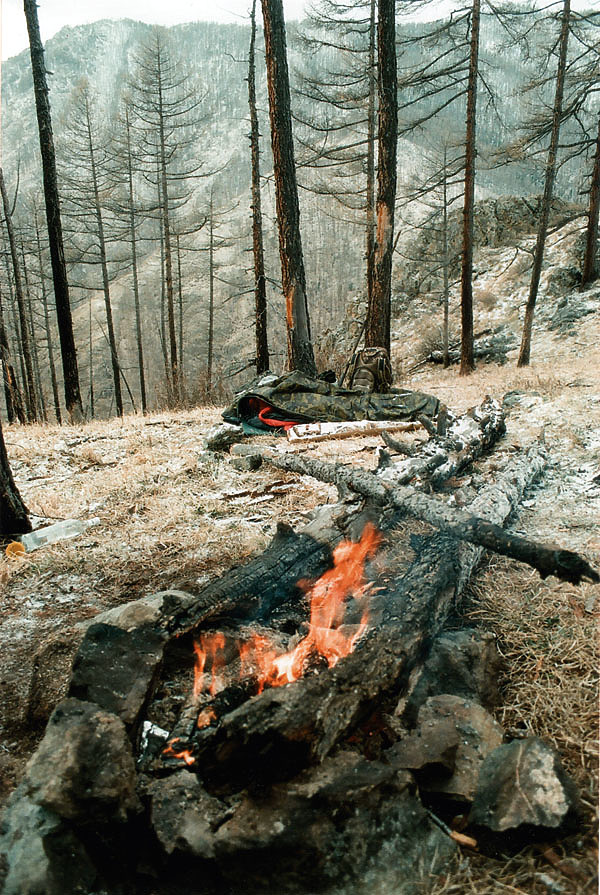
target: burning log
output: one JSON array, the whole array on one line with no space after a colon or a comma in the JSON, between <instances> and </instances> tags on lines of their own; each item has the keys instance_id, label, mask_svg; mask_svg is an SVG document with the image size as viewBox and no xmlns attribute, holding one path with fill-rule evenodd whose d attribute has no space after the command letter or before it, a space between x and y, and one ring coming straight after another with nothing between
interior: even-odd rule
<instances>
[{"instance_id":1,"label":"burning log","mask_svg":"<svg viewBox=\"0 0 600 895\"><path fill-rule=\"evenodd\" d=\"M374 705L382 706L397 699L412 668L419 659L426 645L442 628L449 612L481 556L481 549L461 547L453 536L444 531L427 539L421 546L414 562L398 582L392 579L378 596L381 620L359 640L353 652L333 668L314 676L305 677L288 687L266 690L226 716L215 726L198 731L193 738L194 769L212 786L241 787L251 780L287 778L306 765L321 761L371 714ZM495 523L502 523L514 509L524 490L544 465L541 449L535 448L512 461L496 483L484 488L478 498L478 507Z\"/></svg>"}]
</instances>

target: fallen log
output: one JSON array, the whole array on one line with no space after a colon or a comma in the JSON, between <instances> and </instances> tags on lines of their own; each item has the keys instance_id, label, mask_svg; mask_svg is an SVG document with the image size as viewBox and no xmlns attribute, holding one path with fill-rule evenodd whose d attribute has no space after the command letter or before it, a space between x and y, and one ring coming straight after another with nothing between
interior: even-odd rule
<instances>
[{"instance_id":1,"label":"fallen log","mask_svg":"<svg viewBox=\"0 0 600 895\"><path fill-rule=\"evenodd\" d=\"M575 552L535 542L505 530L499 526L467 511L453 508L408 486L390 487L371 473L342 465L290 455L280 456L264 453L263 460L280 469L312 476L320 480L348 488L379 504L389 504L413 517L445 531L451 536L491 550L529 565L537 570L542 578L552 575L574 584L579 584L585 579L595 582L600 581L600 576L581 555ZM543 447L535 446L526 453L533 468L538 474L545 463Z\"/></svg>"},{"instance_id":2,"label":"fallen log","mask_svg":"<svg viewBox=\"0 0 600 895\"><path fill-rule=\"evenodd\" d=\"M397 581L392 570L385 590L378 596L383 608L379 624L364 636L353 652L334 667L281 688L265 691L221 719L219 725L197 732L193 739L194 769L212 786L242 787L251 780L287 778L304 766L320 761L373 711L373 706L384 707L387 700L396 701L410 672L432 638L439 633L482 552L471 549L463 552L457 540L445 531L430 537L420 545L418 555L406 573ZM527 486L544 465L544 457L532 451L515 459L497 482L483 489L478 499L494 523L501 523L514 509Z\"/></svg>"}]
</instances>

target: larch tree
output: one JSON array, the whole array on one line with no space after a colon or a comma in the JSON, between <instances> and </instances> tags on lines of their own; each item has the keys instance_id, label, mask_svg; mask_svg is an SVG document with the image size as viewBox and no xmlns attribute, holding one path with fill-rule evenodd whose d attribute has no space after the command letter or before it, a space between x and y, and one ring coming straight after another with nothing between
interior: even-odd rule
<instances>
[{"instance_id":1,"label":"larch tree","mask_svg":"<svg viewBox=\"0 0 600 895\"><path fill-rule=\"evenodd\" d=\"M556 80L550 137L545 168L544 188L540 210L529 291L526 306L522 337L517 365L520 367L528 365L530 361L532 330L534 313L539 287L547 232L556 174L560 129L563 111L563 99L570 25L570 0L564 0L562 10L556 74Z\"/></svg>"},{"instance_id":2,"label":"larch tree","mask_svg":"<svg viewBox=\"0 0 600 895\"><path fill-rule=\"evenodd\" d=\"M600 113L598 119L598 127L595 145L594 160L589 193L588 224L586 230L586 243L582 271L582 287L587 285L597 278L600 273L598 259L598 242L600 207Z\"/></svg>"},{"instance_id":3,"label":"larch tree","mask_svg":"<svg viewBox=\"0 0 600 895\"><path fill-rule=\"evenodd\" d=\"M289 370L298 370L312 376L317 373L312 343L300 225L300 215L293 140L285 25L282 0L262 0L262 5L272 146L282 283L286 311L287 355Z\"/></svg>"},{"instance_id":4,"label":"larch tree","mask_svg":"<svg viewBox=\"0 0 600 895\"><path fill-rule=\"evenodd\" d=\"M4 538L8 536L29 532L32 528L27 507L25 505L14 480L8 457L1 422L0 425L0 537Z\"/></svg>"},{"instance_id":5,"label":"larch tree","mask_svg":"<svg viewBox=\"0 0 600 895\"><path fill-rule=\"evenodd\" d=\"M160 223L164 260L164 287L166 320L165 347L168 356L169 374L168 381L171 400L177 404L182 398L178 352L175 301L174 268L175 218L178 212L190 199L192 192L189 185L192 179L201 176L202 164L189 159L188 149L196 141L199 122L199 111L204 95L198 84L181 65L172 49L165 29L156 27L135 56L129 87L131 98L132 123L138 134L138 156L140 168L147 180L155 185L159 199L156 215ZM202 176L208 176L208 172L202 172Z\"/></svg>"},{"instance_id":6,"label":"larch tree","mask_svg":"<svg viewBox=\"0 0 600 895\"><path fill-rule=\"evenodd\" d=\"M42 164L45 202L56 309L61 351L66 409L70 418L75 422L83 417L78 368L63 242L54 142L43 46L40 33L36 0L24 0L24 10L27 24Z\"/></svg>"},{"instance_id":7,"label":"larch tree","mask_svg":"<svg viewBox=\"0 0 600 895\"><path fill-rule=\"evenodd\" d=\"M268 370L270 361L268 342L266 286L262 222L262 211L260 166L259 125L256 100L256 54L255 50L256 36L256 0L252 0L251 19L251 32L248 62L248 94L250 122L251 168L251 197L254 280L255 315L256 371L259 375Z\"/></svg>"},{"instance_id":8,"label":"larch tree","mask_svg":"<svg viewBox=\"0 0 600 895\"><path fill-rule=\"evenodd\" d=\"M74 260L89 268L99 269L104 300L107 337L113 381L113 390L117 414L122 417L124 411L121 384L121 374L110 289L109 263L105 222L107 211L107 200L112 184L106 128L102 127L89 83L84 79L75 89L71 97L66 123L61 135L61 144L64 148L63 182L64 186L65 213L69 221L69 232Z\"/></svg>"},{"instance_id":9,"label":"larch tree","mask_svg":"<svg viewBox=\"0 0 600 895\"><path fill-rule=\"evenodd\" d=\"M376 233L373 270L373 285L367 312L365 331L365 344L369 347L381 347L390 352L391 283L397 172L397 145L398 123L395 0L378 0L378 97L379 101L378 124L378 152L376 218Z\"/></svg>"}]
</instances>

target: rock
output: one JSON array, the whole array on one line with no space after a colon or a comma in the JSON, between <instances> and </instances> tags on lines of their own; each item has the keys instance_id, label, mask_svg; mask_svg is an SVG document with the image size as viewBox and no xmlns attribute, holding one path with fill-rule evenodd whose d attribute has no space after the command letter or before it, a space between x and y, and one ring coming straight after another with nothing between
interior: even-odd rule
<instances>
[{"instance_id":1,"label":"rock","mask_svg":"<svg viewBox=\"0 0 600 895\"><path fill-rule=\"evenodd\" d=\"M151 797L151 824L165 851L169 855L176 851L206 859L213 858L215 854L215 831L232 812L229 805L210 795L205 791L195 774L182 770L170 777L152 782L148 790Z\"/></svg>"},{"instance_id":2,"label":"rock","mask_svg":"<svg viewBox=\"0 0 600 895\"><path fill-rule=\"evenodd\" d=\"M153 628L147 625L128 630L109 624L95 622L89 627L73 664L72 674L68 694L74 697L92 702L117 715L127 726L134 727L139 723L143 709L159 670L162 659L164 637ZM153 609L143 606L139 611L144 613ZM137 610L131 611L135 615Z\"/></svg>"},{"instance_id":3,"label":"rock","mask_svg":"<svg viewBox=\"0 0 600 895\"><path fill-rule=\"evenodd\" d=\"M579 799L575 784L563 769L558 752L535 736L499 746L488 755L482 765L470 817L472 823L499 833L515 829L524 825L556 830L579 811Z\"/></svg>"},{"instance_id":4,"label":"rock","mask_svg":"<svg viewBox=\"0 0 600 895\"><path fill-rule=\"evenodd\" d=\"M130 742L123 724L116 716L102 710L96 705L75 699L65 699L55 709L49 721L43 740L27 766L24 783L28 795L36 804L58 816L81 824L123 821L137 805L135 794L135 766Z\"/></svg>"},{"instance_id":5,"label":"rock","mask_svg":"<svg viewBox=\"0 0 600 895\"><path fill-rule=\"evenodd\" d=\"M393 767L397 769L407 769L415 771L426 769L445 772L449 775L454 771L459 743L459 733L453 721L440 722L431 727L423 729L402 739L396 743L385 752L385 760Z\"/></svg>"},{"instance_id":6,"label":"rock","mask_svg":"<svg viewBox=\"0 0 600 895\"><path fill-rule=\"evenodd\" d=\"M443 632L434 642L429 656L410 681L408 693L397 710L410 725L414 724L420 708L429 697L445 693L472 699L489 709L500 702L498 679L503 669L503 663L493 634L472 629Z\"/></svg>"},{"instance_id":7,"label":"rock","mask_svg":"<svg viewBox=\"0 0 600 895\"><path fill-rule=\"evenodd\" d=\"M232 457L230 462L232 467L239 471L254 471L260 468L262 464L262 457L258 454L250 454L245 456L236 456Z\"/></svg>"},{"instance_id":8,"label":"rock","mask_svg":"<svg viewBox=\"0 0 600 895\"><path fill-rule=\"evenodd\" d=\"M440 797L464 804L472 802L475 794L480 767L487 755L502 743L503 731L501 727L486 710L471 700L452 695L431 696L419 710L417 722L417 734L424 738L436 737L435 727L443 726L442 735L449 722L458 734L458 742L453 773L449 777L447 772L422 774L418 779L421 790L433 793Z\"/></svg>"},{"instance_id":9,"label":"rock","mask_svg":"<svg viewBox=\"0 0 600 895\"><path fill-rule=\"evenodd\" d=\"M94 617L92 624L105 624L117 627L127 631L131 631L144 625L158 626L164 619L178 609L193 603L196 597L186 592L174 589L163 591L117 606Z\"/></svg>"},{"instance_id":10,"label":"rock","mask_svg":"<svg viewBox=\"0 0 600 895\"><path fill-rule=\"evenodd\" d=\"M214 451L223 451L228 450L231 445L237 442L244 440L245 435L241 426L228 423L224 423L213 426L209 429L204 440L204 446L207 450Z\"/></svg>"},{"instance_id":11,"label":"rock","mask_svg":"<svg viewBox=\"0 0 600 895\"><path fill-rule=\"evenodd\" d=\"M1 879L3 895L76 895L89 895L97 881L97 874L82 844L71 830L67 829L59 817L37 804L26 793L26 784L22 784L10 798L4 816L0 841L0 856L4 871ZM69 861L64 860L64 854L69 854Z\"/></svg>"},{"instance_id":12,"label":"rock","mask_svg":"<svg viewBox=\"0 0 600 895\"><path fill-rule=\"evenodd\" d=\"M278 891L320 891L324 886L330 892L345 891L345 882L358 881L357 891L371 890L384 879L389 891L402 895L419 891L424 877L437 872L455 849L454 843L432 824L416 793L412 775L379 762L369 762L356 753L341 752L287 783L275 785L263 794L246 794L229 819L219 826L214 835L216 857L223 874L238 886L248 880L261 891L273 891L272 882L276 878Z\"/></svg>"}]
</instances>

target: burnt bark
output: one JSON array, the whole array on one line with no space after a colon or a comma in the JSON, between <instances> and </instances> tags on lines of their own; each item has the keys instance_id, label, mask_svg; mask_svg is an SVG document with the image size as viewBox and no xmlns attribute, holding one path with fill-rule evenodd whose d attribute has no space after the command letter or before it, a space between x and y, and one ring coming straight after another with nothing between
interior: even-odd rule
<instances>
[{"instance_id":1,"label":"burnt bark","mask_svg":"<svg viewBox=\"0 0 600 895\"><path fill-rule=\"evenodd\" d=\"M59 195L58 191L55 154L45 63L35 0L24 0L24 8L28 31L42 164L46 211L57 316L62 360L66 408L71 419L77 421L83 418L76 350L74 338L63 242Z\"/></svg>"},{"instance_id":2,"label":"burnt bark","mask_svg":"<svg viewBox=\"0 0 600 895\"><path fill-rule=\"evenodd\" d=\"M26 419L23 403L14 368L11 362L10 348L6 331L2 298L0 293L0 348L2 363L3 378L8 422L11 423L16 420L25 425Z\"/></svg>"},{"instance_id":3,"label":"burnt bark","mask_svg":"<svg viewBox=\"0 0 600 895\"><path fill-rule=\"evenodd\" d=\"M570 0L564 0L561 29L551 134L546 163L544 190L541 204L528 298L526 306L522 338L517 366L521 367L529 365L531 348L532 327L540 280L547 232L556 173L560 128L562 113L570 21Z\"/></svg>"},{"instance_id":4,"label":"burnt bark","mask_svg":"<svg viewBox=\"0 0 600 895\"><path fill-rule=\"evenodd\" d=\"M397 101L397 75L395 29L395 0L378 0L378 92L379 102L378 125L378 159L376 212L377 224L373 266L373 286L367 313L367 322L365 330L365 346L382 347L390 352L391 279L397 171L397 140L398 124Z\"/></svg>"},{"instance_id":5,"label":"burnt bark","mask_svg":"<svg viewBox=\"0 0 600 895\"><path fill-rule=\"evenodd\" d=\"M135 209L133 178L133 157L131 145L131 128L129 107L125 106L125 115L126 160L127 168L128 200L128 217L132 264L132 278L136 326L136 336L141 406L144 415L147 411L147 402L143 345L139 288Z\"/></svg>"},{"instance_id":6,"label":"burnt bark","mask_svg":"<svg viewBox=\"0 0 600 895\"><path fill-rule=\"evenodd\" d=\"M54 351L48 304L48 300L40 231L36 211L35 214L35 223L37 254L40 278L41 293L44 316L44 324L48 356L49 367L55 412L57 423L62 424L62 417L54 357Z\"/></svg>"},{"instance_id":7,"label":"burnt bark","mask_svg":"<svg viewBox=\"0 0 600 895\"><path fill-rule=\"evenodd\" d=\"M249 51L248 78L248 92L250 116L251 173L252 219L254 273L255 311L256 373L261 374L268 370L270 361L269 356L267 326L266 282L265 276L262 221L262 209L260 183L259 125L256 104L255 65L256 13L256 0L253 0L251 15L251 37Z\"/></svg>"},{"instance_id":8,"label":"burnt bark","mask_svg":"<svg viewBox=\"0 0 600 895\"><path fill-rule=\"evenodd\" d=\"M473 270L473 229L475 190L476 126L476 112L480 25L480 0L473 0L471 15L470 57L467 96L465 159L461 281L461 360L460 375L467 375L474 370L473 341L473 290L472 286Z\"/></svg>"},{"instance_id":9,"label":"burnt bark","mask_svg":"<svg viewBox=\"0 0 600 895\"><path fill-rule=\"evenodd\" d=\"M8 458L2 427L0 422L0 537L30 532L32 527L28 515L28 511L22 499L14 480Z\"/></svg>"},{"instance_id":10,"label":"burnt bark","mask_svg":"<svg viewBox=\"0 0 600 895\"><path fill-rule=\"evenodd\" d=\"M376 0L370 0L369 23L368 89L367 130L366 181L365 216L366 236L366 271L367 293L367 307L371 307L373 300L375 237L375 151L376 129L376 102L377 80L376 55L377 38Z\"/></svg>"},{"instance_id":11,"label":"burnt bark","mask_svg":"<svg viewBox=\"0 0 600 895\"><path fill-rule=\"evenodd\" d=\"M289 79L286 50L286 36L282 0L262 0L262 4L272 145L283 294L286 306L288 366L290 370L299 370L313 377L317 373L312 344L300 226L300 216L292 131Z\"/></svg>"},{"instance_id":12,"label":"burnt bark","mask_svg":"<svg viewBox=\"0 0 600 895\"><path fill-rule=\"evenodd\" d=\"M586 286L599 276L598 259L598 241L600 206L600 116L599 114L594 163L590 187L589 200L588 223L586 233L586 245L582 273L582 287Z\"/></svg>"}]
</instances>

